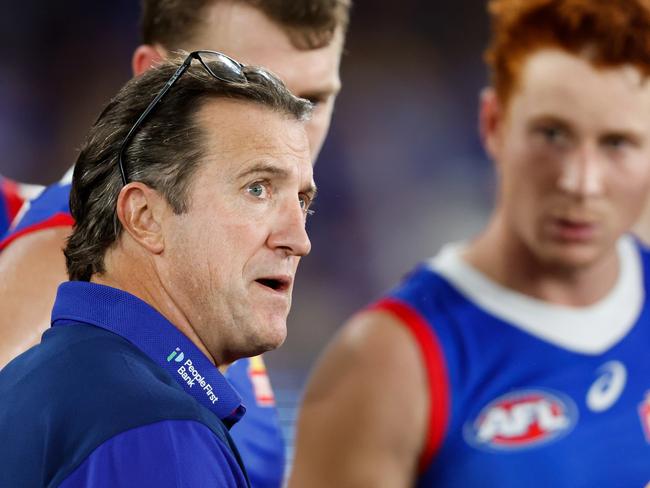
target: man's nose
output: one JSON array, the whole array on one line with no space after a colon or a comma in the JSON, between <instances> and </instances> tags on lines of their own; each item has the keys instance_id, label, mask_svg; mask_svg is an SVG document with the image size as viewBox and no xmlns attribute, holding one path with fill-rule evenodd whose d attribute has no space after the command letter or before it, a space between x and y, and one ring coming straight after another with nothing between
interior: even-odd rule
<instances>
[{"instance_id":1,"label":"man's nose","mask_svg":"<svg viewBox=\"0 0 650 488\"><path fill-rule=\"evenodd\" d=\"M293 255L301 257L308 255L311 249L311 243L305 225L305 213L297 198L296 201L285 205L279 210L279 214L276 222L269 236L268 243L271 248L284 250L289 255Z\"/></svg>"},{"instance_id":2,"label":"man's nose","mask_svg":"<svg viewBox=\"0 0 650 488\"><path fill-rule=\"evenodd\" d=\"M569 194L582 198L597 196L601 194L604 187L604 183L603 179L604 175L604 162L595 147L585 145L570 156L563 166L558 182L559 188Z\"/></svg>"}]
</instances>

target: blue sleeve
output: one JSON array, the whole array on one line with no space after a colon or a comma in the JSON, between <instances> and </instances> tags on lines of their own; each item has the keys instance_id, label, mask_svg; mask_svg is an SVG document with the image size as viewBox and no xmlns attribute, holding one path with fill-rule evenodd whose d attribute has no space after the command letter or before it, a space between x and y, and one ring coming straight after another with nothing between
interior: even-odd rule
<instances>
[{"instance_id":1,"label":"blue sleeve","mask_svg":"<svg viewBox=\"0 0 650 488\"><path fill-rule=\"evenodd\" d=\"M245 477L230 450L209 428L196 421L170 420L151 424L126 431L106 441L97 448L60 484L60 488L72 488L91 487L96 488L124 486L151 486L177 488L211 488L218 487L231 488L247 487Z\"/></svg>"},{"instance_id":2,"label":"blue sleeve","mask_svg":"<svg viewBox=\"0 0 650 488\"><path fill-rule=\"evenodd\" d=\"M247 471L252 488L279 488L283 486L283 477L285 469L285 444L271 386L263 361L249 358L245 358L237 361L228 368L226 377L241 396L246 409L246 413L239 422L232 426L230 434L235 442Z\"/></svg>"}]
</instances>

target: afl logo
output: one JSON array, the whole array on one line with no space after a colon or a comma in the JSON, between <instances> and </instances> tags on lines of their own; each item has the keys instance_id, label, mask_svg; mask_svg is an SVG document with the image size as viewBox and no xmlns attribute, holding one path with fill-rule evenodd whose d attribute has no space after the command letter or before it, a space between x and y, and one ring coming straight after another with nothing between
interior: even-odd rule
<instances>
[{"instance_id":1,"label":"afl logo","mask_svg":"<svg viewBox=\"0 0 650 488\"><path fill-rule=\"evenodd\" d=\"M467 442L476 447L488 450L518 450L530 448L553 441L569 433L575 425L578 417L576 406L570 398L562 394L545 390L521 390L501 396L484 407L474 421L468 421L464 428L464 435Z\"/></svg>"}]
</instances>

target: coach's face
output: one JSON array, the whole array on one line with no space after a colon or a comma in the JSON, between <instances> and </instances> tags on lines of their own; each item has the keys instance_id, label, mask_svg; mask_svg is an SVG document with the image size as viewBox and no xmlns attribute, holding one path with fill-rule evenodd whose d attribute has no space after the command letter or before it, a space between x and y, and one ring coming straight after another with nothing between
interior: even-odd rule
<instances>
[{"instance_id":1,"label":"coach's face","mask_svg":"<svg viewBox=\"0 0 650 488\"><path fill-rule=\"evenodd\" d=\"M245 102L222 100L208 101L197 116L205 134L204 159L193 177L189 193L189 210L181 215L170 215L164 226L165 244L163 281L168 284L168 292L202 343L219 365L241 357L255 355L280 346L286 336L286 325L296 270L301 257L309 253L311 245L305 229L307 211L315 192L308 142L303 124L271 110Z\"/></svg>"}]
</instances>

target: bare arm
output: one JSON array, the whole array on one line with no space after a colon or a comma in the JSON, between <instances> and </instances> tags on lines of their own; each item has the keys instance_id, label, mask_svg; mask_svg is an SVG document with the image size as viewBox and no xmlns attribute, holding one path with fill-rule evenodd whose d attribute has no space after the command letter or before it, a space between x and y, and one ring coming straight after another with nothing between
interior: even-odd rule
<instances>
[{"instance_id":1,"label":"bare arm","mask_svg":"<svg viewBox=\"0 0 650 488\"><path fill-rule=\"evenodd\" d=\"M67 279L65 268L65 260L62 250L71 229L67 227L58 227L39 231L22 237L9 245L0 255L0 338L0 368L16 356L40 341L40 336L50 324L50 315L58 285Z\"/></svg>"},{"instance_id":2,"label":"bare arm","mask_svg":"<svg viewBox=\"0 0 650 488\"><path fill-rule=\"evenodd\" d=\"M387 312L373 311L358 315L348 323L327 350L317 366L307 388L301 409L297 430L296 458L289 484L289 488L310 487L353 487L395 488L413 486L417 471L417 465L425 440L427 429L428 396L426 375L417 344L407 329Z\"/></svg>"}]
</instances>

